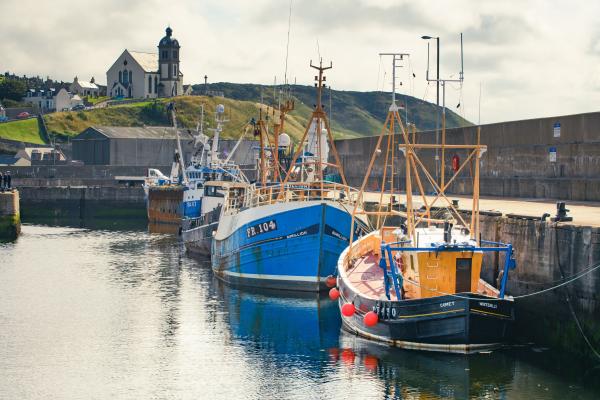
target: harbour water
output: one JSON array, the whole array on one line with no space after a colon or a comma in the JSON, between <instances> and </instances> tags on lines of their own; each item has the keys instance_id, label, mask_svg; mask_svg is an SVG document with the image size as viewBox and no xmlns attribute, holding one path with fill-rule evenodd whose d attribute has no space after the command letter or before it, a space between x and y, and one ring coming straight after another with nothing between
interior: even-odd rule
<instances>
[{"instance_id":1,"label":"harbour water","mask_svg":"<svg viewBox=\"0 0 600 400\"><path fill-rule=\"evenodd\" d=\"M229 287L214 278L208 264L190 259L173 236L147 233L144 225L86 227L52 226L30 223L23 225L21 237L14 243L0 243L0 399L58 398L63 399L199 399L270 399L400 398L599 399L598 370L582 370L572 361L561 360L549 350L526 346L470 356L403 351L369 343L342 332L336 303L313 294L291 297L280 294L241 290Z\"/></svg>"}]
</instances>

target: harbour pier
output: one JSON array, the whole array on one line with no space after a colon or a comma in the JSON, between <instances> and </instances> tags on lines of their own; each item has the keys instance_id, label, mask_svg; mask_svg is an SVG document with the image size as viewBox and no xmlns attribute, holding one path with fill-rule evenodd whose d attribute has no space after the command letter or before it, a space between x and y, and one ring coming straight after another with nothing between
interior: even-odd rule
<instances>
[{"instance_id":1,"label":"harbour pier","mask_svg":"<svg viewBox=\"0 0 600 400\"><path fill-rule=\"evenodd\" d=\"M13 240L17 238L21 230L19 195L19 191L14 190L0 192L0 240Z\"/></svg>"}]
</instances>

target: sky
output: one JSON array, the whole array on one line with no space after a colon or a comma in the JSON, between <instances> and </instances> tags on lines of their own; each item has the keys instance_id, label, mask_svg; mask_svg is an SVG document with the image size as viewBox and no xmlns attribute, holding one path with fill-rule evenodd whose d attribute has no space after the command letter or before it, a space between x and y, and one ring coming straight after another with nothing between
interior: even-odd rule
<instances>
[{"instance_id":1,"label":"sky","mask_svg":"<svg viewBox=\"0 0 600 400\"><path fill-rule=\"evenodd\" d=\"M59 0L0 0L0 70L70 81L76 76L88 81L93 75L99 83L106 83L106 71L124 50L154 51L169 24L181 46L181 70L184 74L184 84L203 82L206 74L210 82L281 83L287 75L288 81L312 85L314 73L309 67L309 61L333 62L333 69L327 73L327 80L333 89L366 91L391 90L391 59L379 56L379 52L403 52L411 55L398 72L398 92L436 102L435 82L426 83L427 43L421 36L440 37L440 79L457 79L460 68L460 32L464 42L464 82L446 84L446 105L472 122L486 123L598 111L600 107L600 26L597 22L600 6L599 1L513 0L494 1L484 0L433 1L373 0L292 0L289 25L290 0ZM433 39L430 57L430 79L435 76L435 43ZM289 26L290 30L286 73L286 49Z\"/></svg>"}]
</instances>

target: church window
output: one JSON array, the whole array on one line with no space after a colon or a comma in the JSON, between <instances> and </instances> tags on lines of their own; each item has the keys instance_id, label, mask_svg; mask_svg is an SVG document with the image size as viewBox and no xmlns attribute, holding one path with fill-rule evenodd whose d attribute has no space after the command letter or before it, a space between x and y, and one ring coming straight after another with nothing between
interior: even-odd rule
<instances>
[{"instance_id":1,"label":"church window","mask_svg":"<svg viewBox=\"0 0 600 400\"><path fill-rule=\"evenodd\" d=\"M132 70L130 70L129 73L129 81L131 85L132 82Z\"/></svg>"},{"instance_id":2,"label":"church window","mask_svg":"<svg viewBox=\"0 0 600 400\"><path fill-rule=\"evenodd\" d=\"M177 77L177 66L175 63L173 66L173 76L176 77Z\"/></svg>"},{"instance_id":3,"label":"church window","mask_svg":"<svg viewBox=\"0 0 600 400\"><path fill-rule=\"evenodd\" d=\"M157 84L158 80L156 75L154 78L154 93L157 94Z\"/></svg>"},{"instance_id":4,"label":"church window","mask_svg":"<svg viewBox=\"0 0 600 400\"><path fill-rule=\"evenodd\" d=\"M124 69L123 72L123 82L121 83L125 84L128 84L129 80L129 77L127 69Z\"/></svg>"},{"instance_id":5,"label":"church window","mask_svg":"<svg viewBox=\"0 0 600 400\"><path fill-rule=\"evenodd\" d=\"M164 50L162 53L162 58L164 59L168 58L168 51Z\"/></svg>"},{"instance_id":6,"label":"church window","mask_svg":"<svg viewBox=\"0 0 600 400\"><path fill-rule=\"evenodd\" d=\"M119 71L119 83L122 83L123 82L122 77L122 71Z\"/></svg>"},{"instance_id":7,"label":"church window","mask_svg":"<svg viewBox=\"0 0 600 400\"><path fill-rule=\"evenodd\" d=\"M152 93L152 77L150 76L148 76L148 93Z\"/></svg>"},{"instance_id":8,"label":"church window","mask_svg":"<svg viewBox=\"0 0 600 400\"><path fill-rule=\"evenodd\" d=\"M178 54L177 50L174 50L173 53L173 58L176 59L178 58Z\"/></svg>"}]
</instances>

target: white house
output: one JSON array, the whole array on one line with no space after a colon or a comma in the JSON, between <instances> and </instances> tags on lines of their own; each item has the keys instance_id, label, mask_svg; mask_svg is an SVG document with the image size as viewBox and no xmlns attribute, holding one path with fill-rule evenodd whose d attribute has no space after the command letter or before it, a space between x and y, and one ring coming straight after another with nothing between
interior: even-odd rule
<instances>
[{"instance_id":1,"label":"white house","mask_svg":"<svg viewBox=\"0 0 600 400\"><path fill-rule=\"evenodd\" d=\"M76 105L83 104L83 100L77 95L73 95L64 88L61 88L58 92L53 88L47 91L41 90L30 89L23 99L23 102L30 103L35 108L43 112L62 111L69 110Z\"/></svg>"},{"instance_id":2,"label":"white house","mask_svg":"<svg viewBox=\"0 0 600 400\"><path fill-rule=\"evenodd\" d=\"M56 89L52 88L48 90L39 89L41 90L30 89L26 92L26 96L22 99L23 102L31 104L35 108L43 112L52 111L56 110L55 103L54 99L56 94Z\"/></svg>"},{"instance_id":3,"label":"white house","mask_svg":"<svg viewBox=\"0 0 600 400\"><path fill-rule=\"evenodd\" d=\"M172 37L172 29L168 27L165 35L158 44L158 53L152 53L126 50L120 55L107 72L107 95L111 97L144 98L167 97L180 95L184 94L183 85L183 75L179 68L180 61L179 56L180 47L178 41Z\"/></svg>"},{"instance_id":4,"label":"white house","mask_svg":"<svg viewBox=\"0 0 600 400\"><path fill-rule=\"evenodd\" d=\"M69 88L69 92L82 96L98 97L100 90L99 86L95 84L95 80L93 76L90 81L83 81L79 80L77 76L76 76L73 81Z\"/></svg>"}]
</instances>

